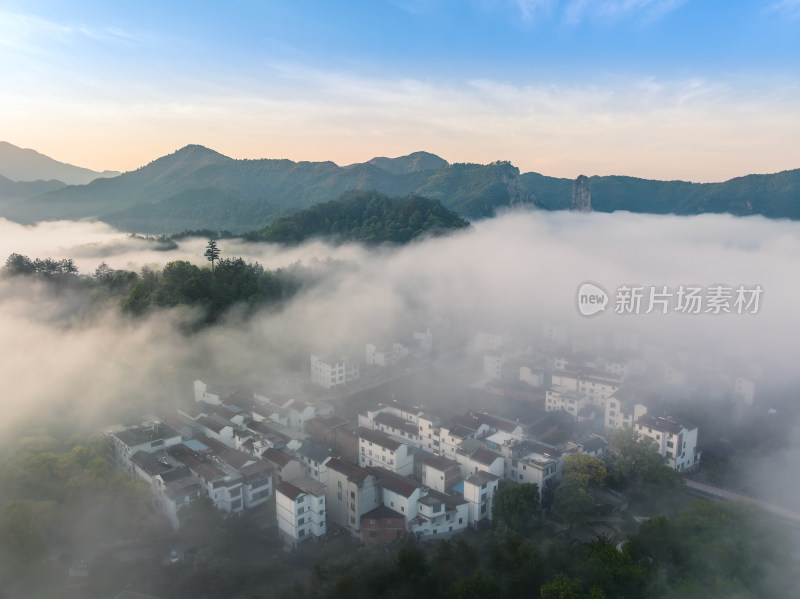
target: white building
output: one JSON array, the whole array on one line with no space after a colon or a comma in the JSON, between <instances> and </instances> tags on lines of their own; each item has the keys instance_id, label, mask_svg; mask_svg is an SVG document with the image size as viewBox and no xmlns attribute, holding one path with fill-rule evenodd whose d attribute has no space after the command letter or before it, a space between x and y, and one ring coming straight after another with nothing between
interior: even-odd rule
<instances>
[{"instance_id":1,"label":"white building","mask_svg":"<svg viewBox=\"0 0 800 599\"><path fill-rule=\"evenodd\" d=\"M370 343L366 345L365 357L367 365L372 365L385 367L394 365L409 355L409 348L401 343L396 342L389 345L384 345L380 346Z\"/></svg>"},{"instance_id":2,"label":"white building","mask_svg":"<svg viewBox=\"0 0 800 599\"><path fill-rule=\"evenodd\" d=\"M431 455L427 455L422 459L421 468L421 480L424 485L429 488L442 493L450 493L452 489L462 478L460 464L456 461L441 456Z\"/></svg>"},{"instance_id":3,"label":"white building","mask_svg":"<svg viewBox=\"0 0 800 599\"><path fill-rule=\"evenodd\" d=\"M537 367L522 366L520 369L520 373L519 377L521 382L525 382L532 387L539 388L543 386L545 382L545 369Z\"/></svg>"},{"instance_id":4,"label":"white building","mask_svg":"<svg viewBox=\"0 0 800 599\"><path fill-rule=\"evenodd\" d=\"M345 385L359 378L359 365L358 361L351 360L346 356L342 356L337 359L320 357L312 354L310 356L311 377L312 383L327 389L337 388Z\"/></svg>"},{"instance_id":5,"label":"white building","mask_svg":"<svg viewBox=\"0 0 800 599\"><path fill-rule=\"evenodd\" d=\"M578 419L578 415L584 407L590 404L589 397L579 392L560 385L554 385L547 389L545 407L546 411L564 411L571 415L573 418Z\"/></svg>"},{"instance_id":6,"label":"white building","mask_svg":"<svg viewBox=\"0 0 800 599\"><path fill-rule=\"evenodd\" d=\"M303 541L310 539L317 539L326 533L326 505L325 486L309 477L291 482L281 481L276 488L276 510L279 533L282 539L288 544L294 546Z\"/></svg>"},{"instance_id":7,"label":"white building","mask_svg":"<svg viewBox=\"0 0 800 599\"><path fill-rule=\"evenodd\" d=\"M588 369L579 371L568 370L562 371L554 371L552 377L552 386L560 386L583 394L589 397L589 402L593 405L604 407L606 399L621 387L621 378L601 371Z\"/></svg>"},{"instance_id":8,"label":"white building","mask_svg":"<svg viewBox=\"0 0 800 599\"><path fill-rule=\"evenodd\" d=\"M491 333L478 333L475 338L473 344L475 352L483 354L490 352L496 352L502 348L509 340L507 335Z\"/></svg>"},{"instance_id":9,"label":"white building","mask_svg":"<svg viewBox=\"0 0 800 599\"><path fill-rule=\"evenodd\" d=\"M510 451L504 452L507 456L507 478L518 483L534 483L538 485L542 505L547 505L553 500L555 489L559 486L562 467L563 453L556 448L532 441L527 440L513 444L509 447Z\"/></svg>"},{"instance_id":10,"label":"white building","mask_svg":"<svg viewBox=\"0 0 800 599\"><path fill-rule=\"evenodd\" d=\"M699 464L701 455L697 445L698 427L671 418L657 417L647 414L638 419L634 426L634 430L640 434L654 440L658 446L659 453L667 458L667 466L682 472L692 469Z\"/></svg>"},{"instance_id":11,"label":"white building","mask_svg":"<svg viewBox=\"0 0 800 599\"><path fill-rule=\"evenodd\" d=\"M186 467L164 472L156 476L155 483L154 503L157 510L168 518L174 529L178 529L180 525L179 516L179 510L204 494L201 485Z\"/></svg>"},{"instance_id":12,"label":"white building","mask_svg":"<svg viewBox=\"0 0 800 599\"><path fill-rule=\"evenodd\" d=\"M497 489L500 478L493 474L483 471L479 471L472 474L464 480L463 491L463 495L468 504L468 521L471 526L476 527L483 521L491 522L492 518L493 499Z\"/></svg>"},{"instance_id":13,"label":"white building","mask_svg":"<svg viewBox=\"0 0 800 599\"><path fill-rule=\"evenodd\" d=\"M429 489L424 489L417 502L417 512L415 517L409 521L409 531L420 537L429 537L446 538L463 531L469 524L469 501L459 496L452 496Z\"/></svg>"},{"instance_id":14,"label":"white building","mask_svg":"<svg viewBox=\"0 0 800 599\"><path fill-rule=\"evenodd\" d=\"M414 332L413 337L418 343L419 350L423 354L429 354L433 348L433 335L430 328L428 327L423 331Z\"/></svg>"},{"instance_id":15,"label":"white building","mask_svg":"<svg viewBox=\"0 0 800 599\"><path fill-rule=\"evenodd\" d=\"M359 467L348 463L338 458L333 458L327 462L328 474L328 483L326 487L326 504L330 521L348 529L353 535L361 537L361 516L382 505L382 496L381 481L374 475Z\"/></svg>"},{"instance_id":16,"label":"white building","mask_svg":"<svg viewBox=\"0 0 800 599\"><path fill-rule=\"evenodd\" d=\"M606 401L604 420L605 427L613 430L632 427L635 422L647 413L647 406L639 399L639 393L631 387L623 386L610 396Z\"/></svg>"},{"instance_id":17,"label":"white building","mask_svg":"<svg viewBox=\"0 0 800 599\"><path fill-rule=\"evenodd\" d=\"M362 427L358 429L359 441L359 463L361 467L372 466L378 466L405 476L413 474L414 464L413 455L409 450L408 444L399 442L381 431Z\"/></svg>"},{"instance_id":18,"label":"white building","mask_svg":"<svg viewBox=\"0 0 800 599\"><path fill-rule=\"evenodd\" d=\"M327 483L327 471L326 462L332 458L329 451L317 445L310 443L304 443L295 453L295 457L307 468L307 476L324 484L323 485Z\"/></svg>"},{"instance_id":19,"label":"white building","mask_svg":"<svg viewBox=\"0 0 800 599\"><path fill-rule=\"evenodd\" d=\"M137 452L155 453L182 442L182 437L176 430L157 420L148 420L140 426L134 426L122 431L111 434L114 446L116 466L123 470L131 477L135 476L132 458Z\"/></svg>"}]
</instances>

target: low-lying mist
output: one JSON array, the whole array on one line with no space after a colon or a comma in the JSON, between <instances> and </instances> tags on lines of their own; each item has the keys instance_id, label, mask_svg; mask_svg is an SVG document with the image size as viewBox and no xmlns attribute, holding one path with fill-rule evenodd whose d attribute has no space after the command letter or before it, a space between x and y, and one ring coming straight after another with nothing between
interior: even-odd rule
<instances>
[{"instance_id":1,"label":"low-lying mist","mask_svg":"<svg viewBox=\"0 0 800 599\"><path fill-rule=\"evenodd\" d=\"M263 384L291 368L305 374L308 350L362 355L364 343L406 334L435 322L466 337L480 330L539 335L542 321L560 321L570 326L576 334L598 335L616 330L636 330L650 341L679 347L699 355L715 354L762 367L769 377L794 377L799 347L797 301L800 283L796 273L800 244L800 222L714 215L688 217L589 213L510 212L448 237L428 239L397 248L366 248L355 245L331 246L318 241L291 248L229 240L218 241L224 257L241 257L270 269L333 259L349 266L306 288L283 306L243 318L235 310L222 321L188 335L183 324L193 316L185 309L162 310L137 319L121 313L115 304L86 314L79 289L54 293L53 287L28 278L0 277L0 308L3 344L0 353L0 379L6 384L0 428L8 429L57 411L65 421L84 421L94 426L110 421L124 406L156 404L190 392L185 382L200 377ZM19 252L33 258L73 258L82 275L92 275L101 261L116 269L162 268L167 262L181 259L207 266L203 253L207 239L182 239L177 248L164 251L152 241L131 237L100 222L50 222L28 227L0 219L0 257ZM623 285L677 289L681 285L763 287L757 314L616 314L614 292ZM587 280L602 286L611 296L605 312L587 319L576 310L577 287Z\"/></svg>"}]
</instances>

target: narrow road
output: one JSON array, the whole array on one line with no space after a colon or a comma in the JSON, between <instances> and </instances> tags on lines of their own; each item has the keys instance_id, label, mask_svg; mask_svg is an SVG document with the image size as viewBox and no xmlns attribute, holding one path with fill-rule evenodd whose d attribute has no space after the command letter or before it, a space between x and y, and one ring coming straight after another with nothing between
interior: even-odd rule
<instances>
[{"instance_id":1,"label":"narrow road","mask_svg":"<svg viewBox=\"0 0 800 599\"><path fill-rule=\"evenodd\" d=\"M780 518L789 524L800 528L800 513L783 507L772 504L741 494L689 479L685 479L686 487L687 492L699 496L720 501L738 501L754 505L775 516Z\"/></svg>"}]
</instances>

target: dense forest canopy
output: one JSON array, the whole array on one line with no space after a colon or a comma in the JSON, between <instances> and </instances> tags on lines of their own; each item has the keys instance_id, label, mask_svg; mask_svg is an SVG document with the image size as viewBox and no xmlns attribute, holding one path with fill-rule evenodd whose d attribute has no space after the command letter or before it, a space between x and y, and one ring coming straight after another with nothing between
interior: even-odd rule
<instances>
[{"instance_id":1,"label":"dense forest canopy","mask_svg":"<svg viewBox=\"0 0 800 599\"><path fill-rule=\"evenodd\" d=\"M345 194L338 200L322 203L284 218L280 218L264 229L244 235L246 239L292 244L301 242L313 237L324 237L334 242L355 241L369 244L392 243L399 244L406 243L424 234L438 235L448 231L467 227L468 223L438 201L418 196L395 198L373 191L353 191Z\"/></svg>"}]
</instances>

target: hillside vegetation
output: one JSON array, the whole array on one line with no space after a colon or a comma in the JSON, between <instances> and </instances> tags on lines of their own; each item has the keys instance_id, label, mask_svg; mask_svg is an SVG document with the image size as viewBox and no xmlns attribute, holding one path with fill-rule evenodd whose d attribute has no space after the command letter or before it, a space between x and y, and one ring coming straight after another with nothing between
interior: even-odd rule
<instances>
[{"instance_id":1,"label":"hillside vegetation","mask_svg":"<svg viewBox=\"0 0 800 599\"><path fill-rule=\"evenodd\" d=\"M334 242L355 241L369 244L390 243L403 244L423 234L437 235L448 231L467 227L468 223L452 211L444 207L439 201L417 196L402 198L392 198L374 191L354 191L345 194L337 200L320 204L276 221L264 229L245 235L246 239L290 244L299 243L313 237L324 237Z\"/></svg>"}]
</instances>

